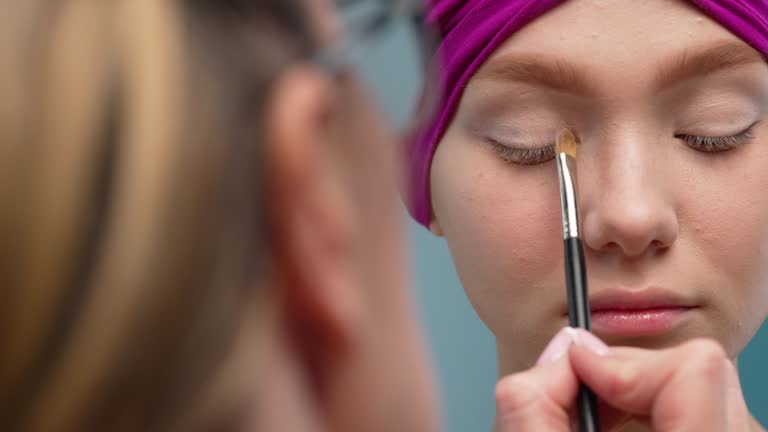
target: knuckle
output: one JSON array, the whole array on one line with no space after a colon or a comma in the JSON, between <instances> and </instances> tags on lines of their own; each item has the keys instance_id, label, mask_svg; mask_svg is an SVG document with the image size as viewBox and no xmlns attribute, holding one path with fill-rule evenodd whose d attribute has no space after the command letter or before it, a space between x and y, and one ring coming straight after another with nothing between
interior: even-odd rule
<instances>
[{"instance_id":1,"label":"knuckle","mask_svg":"<svg viewBox=\"0 0 768 432\"><path fill-rule=\"evenodd\" d=\"M703 378L710 378L715 379L721 376L726 370L727 355L721 345L714 340L701 338L693 340L686 344L684 354L685 354L684 365L686 365L689 372Z\"/></svg>"},{"instance_id":2,"label":"knuckle","mask_svg":"<svg viewBox=\"0 0 768 432\"><path fill-rule=\"evenodd\" d=\"M496 385L495 392L495 397L498 413L499 415L506 416L513 415L530 409L535 406L540 399L540 391L536 384L528 374L524 373L519 373L504 378Z\"/></svg>"},{"instance_id":3,"label":"knuckle","mask_svg":"<svg viewBox=\"0 0 768 432\"><path fill-rule=\"evenodd\" d=\"M634 366L627 364L619 364L614 369L608 380L606 387L606 397L609 399L622 399L626 397L637 389L641 383L642 377L639 370Z\"/></svg>"}]
</instances>

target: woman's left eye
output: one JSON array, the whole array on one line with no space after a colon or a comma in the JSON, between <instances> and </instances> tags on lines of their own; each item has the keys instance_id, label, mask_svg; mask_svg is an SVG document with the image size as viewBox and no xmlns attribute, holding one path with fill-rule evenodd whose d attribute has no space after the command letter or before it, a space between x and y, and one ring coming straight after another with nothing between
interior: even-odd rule
<instances>
[{"instance_id":1,"label":"woman's left eye","mask_svg":"<svg viewBox=\"0 0 768 432\"><path fill-rule=\"evenodd\" d=\"M675 138L681 139L687 146L695 150L706 153L718 153L727 151L741 146L747 144L753 140L754 136L753 132L758 123L755 123L745 130L737 134L728 136L704 136L681 134L676 135Z\"/></svg>"}]
</instances>

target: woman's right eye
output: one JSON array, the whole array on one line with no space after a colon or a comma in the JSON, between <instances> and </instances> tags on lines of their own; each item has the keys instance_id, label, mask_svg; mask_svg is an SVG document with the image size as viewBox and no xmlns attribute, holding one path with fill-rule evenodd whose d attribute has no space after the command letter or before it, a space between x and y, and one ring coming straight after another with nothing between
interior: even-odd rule
<instances>
[{"instance_id":1,"label":"woman's right eye","mask_svg":"<svg viewBox=\"0 0 768 432\"><path fill-rule=\"evenodd\" d=\"M488 139L496 155L506 162L522 165L535 165L547 162L555 158L555 149L554 145L543 147L534 148L514 147L509 146L492 139Z\"/></svg>"}]
</instances>

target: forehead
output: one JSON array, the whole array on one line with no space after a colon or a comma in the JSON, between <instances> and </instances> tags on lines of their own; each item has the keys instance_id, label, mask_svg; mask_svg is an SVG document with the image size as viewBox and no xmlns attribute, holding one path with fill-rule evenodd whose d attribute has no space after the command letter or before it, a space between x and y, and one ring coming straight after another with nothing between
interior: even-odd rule
<instances>
[{"instance_id":1,"label":"forehead","mask_svg":"<svg viewBox=\"0 0 768 432\"><path fill-rule=\"evenodd\" d=\"M692 47L731 41L741 43L739 39L698 9L683 0L570 0L546 14L538 18L515 34L495 52L491 59L517 53L548 55L563 61L587 65L596 72L620 73L621 80L626 82L632 73L647 74L651 65Z\"/></svg>"}]
</instances>

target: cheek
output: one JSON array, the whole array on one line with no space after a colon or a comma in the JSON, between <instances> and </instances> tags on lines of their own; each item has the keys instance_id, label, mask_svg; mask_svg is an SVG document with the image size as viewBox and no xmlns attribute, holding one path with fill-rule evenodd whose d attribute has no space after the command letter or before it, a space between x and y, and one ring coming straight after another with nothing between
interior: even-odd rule
<instances>
[{"instance_id":1,"label":"cheek","mask_svg":"<svg viewBox=\"0 0 768 432\"><path fill-rule=\"evenodd\" d=\"M681 227L685 229L681 234L684 240L693 243L696 253L703 258L701 273L712 274L711 295L720 311L728 321L726 325L732 328L736 336L733 340L735 352L740 351L758 329L768 314L768 192L768 160L763 149L768 142L764 140L746 151L712 160L708 166L692 170L693 179L689 179L688 198L681 198Z\"/></svg>"},{"instance_id":2,"label":"cheek","mask_svg":"<svg viewBox=\"0 0 768 432\"><path fill-rule=\"evenodd\" d=\"M463 286L481 318L498 337L506 331L521 330L522 321L530 321L531 314L554 310L552 294L545 289L552 286L552 278L561 278L562 242L559 194L555 164L551 163L535 166L517 166L503 163L481 145L447 139L438 148L432 167L432 202L436 218L444 232Z\"/></svg>"}]
</instances>

